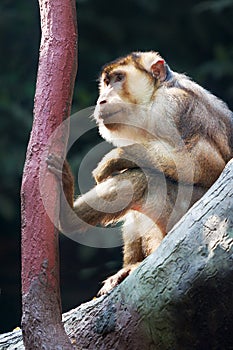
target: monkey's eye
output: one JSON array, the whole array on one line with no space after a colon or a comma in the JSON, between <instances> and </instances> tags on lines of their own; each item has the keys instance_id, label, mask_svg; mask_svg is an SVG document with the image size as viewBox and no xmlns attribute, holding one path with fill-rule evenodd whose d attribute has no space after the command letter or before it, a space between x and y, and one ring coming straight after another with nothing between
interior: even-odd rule
<instances>
[{"instance_id":1,"label":"monkey's eye","mask_svg":"<svg viewBox=\"0 0 233 350\"><path fill-rule=\"evenodd\" d=\"M106 76L104 79L104 82L106 86L108 86L110 82L110 78Z\"/></svg>"},{"instance_id":2,"label":"monkey's eye","mask_svg":"<svg viewBox=\"0 0 233 350\"><path fill-rule=\"evenodd\" d=\"M113 80L114 84L116 82L122 82L124 80L125 76L125 74L121 72L116 72L113 76Z\"/></svg>"},{"instance_id":3,"label":"monkey's eye","mask_svg":"<svg viewBox=\"0 0 233 350\"><path fill-rule=\"evenodd\" d=\"M103 80L105 85L108 86L109 84L113 84L118 82L122 82L125 78L125 73L121 72L112 72L114 73L105 76Z\"/></svg>"}]
</instances>

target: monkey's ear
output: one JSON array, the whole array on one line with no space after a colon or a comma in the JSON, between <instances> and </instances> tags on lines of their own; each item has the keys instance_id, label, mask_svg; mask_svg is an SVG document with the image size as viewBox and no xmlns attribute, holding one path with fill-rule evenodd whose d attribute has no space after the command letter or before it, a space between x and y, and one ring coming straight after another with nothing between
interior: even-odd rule
<instances>
[{"instance_id":1,"label":"monkey's ear","mask_svg":"<svg viewBox=\"0 0 233 350\"><path fill-rule=\"evenodd\" d=\"M162 59L160 59L153 63L152 62L151 68L151 72L153 76L161 82L163 82L166 78L166 70L165 61Z\"/></svg>"}]
</instances>

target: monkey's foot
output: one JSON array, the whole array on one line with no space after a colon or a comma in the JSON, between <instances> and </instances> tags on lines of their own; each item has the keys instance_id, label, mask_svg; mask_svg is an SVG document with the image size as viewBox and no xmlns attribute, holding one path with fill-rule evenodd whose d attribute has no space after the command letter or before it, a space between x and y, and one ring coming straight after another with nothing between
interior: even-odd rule
<instances>
[{"instance_id":1,"label":"monkey's foot","mask_svg":"<svg viewBox=\"0 0 233 350\"><path fill-rule=\"evenodd\" d=\"M109 292L115 287L121 283L139 264L139 263L136 264L124 267L115 274L106 279L103 283L104 283L103 287L100 290L97 295L100 296L101 296L108 293Z\"/></svg>"}]
</instances>

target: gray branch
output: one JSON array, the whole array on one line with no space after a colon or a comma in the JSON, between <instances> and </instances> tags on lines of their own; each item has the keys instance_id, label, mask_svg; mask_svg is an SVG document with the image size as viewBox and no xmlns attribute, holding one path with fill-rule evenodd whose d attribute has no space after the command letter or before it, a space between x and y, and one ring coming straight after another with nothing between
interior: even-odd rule
<instances>
[{"instance_id":1,"label":"gray branch","mask_svg":"<svg viewBox=\"0 0 233 350\"><path fill-rule=\"evenodd\" d=\"M123 282L108 295L89 302L63 315L63 319L66 331L72 341L74 349L125 349L129 350L156 349L162 350L177 349L233 349L233 309L232 305L233 293L233 164L231 160L215 184L210 189L188 212L165 238L159 248L152 254ZM0 349L23 349L21 331L0 335Z\"/></svg>"}]
</instances>

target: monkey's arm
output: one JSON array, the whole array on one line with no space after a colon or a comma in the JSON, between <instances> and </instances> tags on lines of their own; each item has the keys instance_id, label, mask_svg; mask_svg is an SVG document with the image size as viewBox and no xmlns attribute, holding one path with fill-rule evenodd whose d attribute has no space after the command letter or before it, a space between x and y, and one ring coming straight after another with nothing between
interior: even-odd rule
<instances>
[{"instance_id":1,"label":"monkey's arm","mask_svg":"<svg viewBox=\"0 0 233 350\"><path fill-rule=\"evenodd\" d=\"M94 225L100 224L105 225L116 221L126 213L130 209L141 206L147 189L147 180L143 172L139 169L130 169L125 172L117 175L97 185L88 192L78 198L74 203L74 210L77 216L89 224Z\"/></svg>"},{"instance_id":2,"label":"monkey's arm","mask_svg":"<svg viewBox=\"0 0 233 350\"><path fill-rule=\"evenodd\" d=\"M220 174L225 166L225 163L220 154L208 141L200 139L189 149L185 148L184 146L177 149L165 142L161 141L155 141L142 144L136 144L114 149L105 156L93 173L94 177L98 183L110 176L115 172L137 167L142 168L155 169L163 173L168 177L178 182L193 183L201 185L205 187L210 187Z\"/></svg>"},{"instance_id":3,"label":"monkey's arm","mask_svg":"<svg viewBox=\"0 0 233 350\"><path fill-rule=\"evenodd\" d=\"M49 170L55 174L60 183L60 225L63 232L70 234L79 231L85 231L89 225L95 225L100 224L105 225L119 220L128 210L136 208L142 205L147 187L147 180L143 172L139 169L132 169L108 179L95 187L91 190L78 198L73 203L73 197L74 181L71 171L67 162L62 160L56 156L50 155L47 160Z\"/></svg>"}]
</instances>

